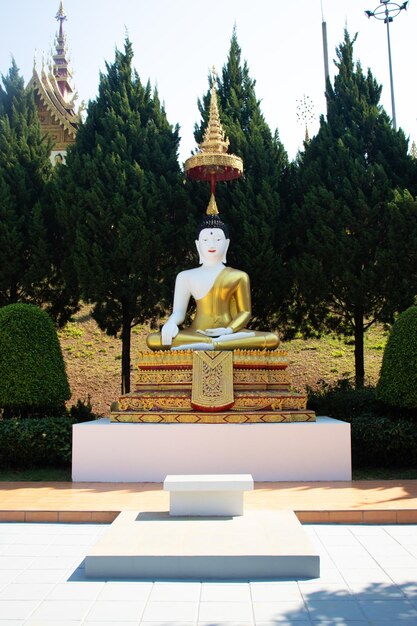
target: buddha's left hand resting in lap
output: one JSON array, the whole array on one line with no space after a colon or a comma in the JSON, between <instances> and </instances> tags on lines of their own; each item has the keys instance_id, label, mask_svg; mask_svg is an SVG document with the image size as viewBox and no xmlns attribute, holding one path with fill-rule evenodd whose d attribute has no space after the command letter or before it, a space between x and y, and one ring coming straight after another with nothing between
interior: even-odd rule
<instances>
[{"instance_id":1,"label":"buddha's left hand resting in lap","mask_svg":"<svg viewBox=\"0 0 417 626\"><path fill-rule=\"evenodd\" d=\"M174 296L173 311L160 333L150 334L147 339L148 347L153 350L177 350L181 349L202 350L231 350L238 349L255 350L263 349L272 350L278 346L279 340L276 334L268 332L252 331L245 328L251 317L251 306L249 277L245 272L225 266L227 250L230 242L226 225L220 219L218 215L205 217L200 227L196 244L200 259L200 267L180 272L176 280ZM180 330L179 326L185 319L189 302L191 296L196 300L196 313L190 327Z\"/></svg>"}]
</instances>

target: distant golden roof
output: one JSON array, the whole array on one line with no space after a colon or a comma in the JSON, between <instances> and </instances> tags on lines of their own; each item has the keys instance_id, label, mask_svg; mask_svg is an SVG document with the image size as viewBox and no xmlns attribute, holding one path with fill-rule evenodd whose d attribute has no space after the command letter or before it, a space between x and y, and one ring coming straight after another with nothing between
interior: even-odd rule
<instances>
[{"instance_id":1,"label":"distant golden roof","mask_svg":"<svg viewBox=\"0 0 417 626\"><path fill-rule=\"evenodd\" d=\"M38 71L35 58L32 77L26 89L33 89L52 117L63 128L67 130L70 137L74 140L80 120L80 111L75 112L75 101L78 97L71 83L72 74L67 57L66 37L63 27L63 22L67 19L62 0L55 18L59 21L59 29L55 41L56 52L52 57L49 68L47 68L43 57L41 70Z\"/></svg>"},{"instance_id":2,"label":"distant golden roof","mask_svg":"<svg viewBox=\"0 0 417 626\"><path fill-rule=\"evenodd\" d=\"M32 77L26 89L32 89L36 92L51 115L60 125L68 131L69 135L75 139L77 129L80 122L80 118L79 114L75 112L74 105L75 95L70 102L66 102L62 96L55 77L52 72L47 75L44 64L40 73L34 64Z\"/></svg>"}]
</instances>

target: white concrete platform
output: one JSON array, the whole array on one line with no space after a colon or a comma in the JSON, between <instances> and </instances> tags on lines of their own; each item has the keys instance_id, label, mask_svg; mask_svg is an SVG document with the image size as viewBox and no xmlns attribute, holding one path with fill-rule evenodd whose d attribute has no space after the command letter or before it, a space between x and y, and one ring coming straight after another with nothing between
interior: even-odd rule
<instances>
[{"instance_id":1,"label":"white concrete platform","mask_svg":"<svg viewBox=\"0 0 417 626\"><path fill-rule=\"evenodd\" d=\"M124 511L120 514L108 531L86 555L85 572L87 577L101 578L170 579L209 579L224 580L261 579L290 577L315 578L319 576L320 560L317 552L293 511L250 511L239 517L196 518L192 517L170 517L168 513Z\"/></svg>"},{"instance_id":2,"label":"white concrete platform","mask_svg":"<svg viewBox=\"0 0 417 626\"><path fill-rule=\"evenodd\" d=\"M167 474L226 474L251 473L255 481L322 481L351 480L351 455L350 424L327 417L318 417L316 422L261 424L151 424L113 423L107 418L73 425L72 479L76 482L162 482Z\"/></svg>"},{"instance_id":3,"label":"white concrete platform","mask_svg":"<svg viewBox=\"0 0 417 626\"><path fill-rule=\"evenodd\" d=\"M253 490L254 482L250 474L189 474L185 475L168 475L165 479L163 485L164 490L170 493L170 515L177 516L234 516L243 515L243 497L244 491Z\"/></svg>"}]
</instances>

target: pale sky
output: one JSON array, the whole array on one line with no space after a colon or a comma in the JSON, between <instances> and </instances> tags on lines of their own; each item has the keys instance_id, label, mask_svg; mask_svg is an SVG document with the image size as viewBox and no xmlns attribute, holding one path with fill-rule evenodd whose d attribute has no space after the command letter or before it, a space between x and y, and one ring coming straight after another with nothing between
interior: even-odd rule
<instances>
[{"instance_id":1,"label":"pale sky","mask_svg":"<svg viewBox=\"0 0 417 626\"><path fill-rule=\"evenodd\" d=\"M123 48L126 29L133 44L135 66L143 83L149 78L157 86L171 124L179 123L181 136L180 161L184 161L195 147L193 128L199 117L196 100L208 89L207 76L213 64L220 71L226 60L234 23L243 58L247 60L252 78L256 79L256 92L266 119L272 130L278 129L281 139L292 160L301 146L305 130L297 120L297 105L306 95L313 104L316 119L309 126L310 136L316 132L320 114L325 111L322 33L322 10L320 0L177 0L65 0L64 5L68 18L65 24L75 86L81 99L87 101L96 96L100 69L105 70L104 61L113 62L115 47ZM378 0L321 0L327 25L330 74L334 75L335 48L342 41L345 24L351 35L358 32L354 55L366 70L369 66L375 77L383 86L382 103L391 117L391 105L386 27L382 21L365 18L364 9L373 10L379 6ZM36 49L39 63L43 49L47 53L51 50L57 29L55 17L59 4L58 0L0 0L0 73L7 73L13 55L26 81L30 79ZM390 26L397 122L411 139L417 141L417 88L416 73L417 51L417 1L410 0L407 11L402 11Z\"/></svg>"}]
</instances>

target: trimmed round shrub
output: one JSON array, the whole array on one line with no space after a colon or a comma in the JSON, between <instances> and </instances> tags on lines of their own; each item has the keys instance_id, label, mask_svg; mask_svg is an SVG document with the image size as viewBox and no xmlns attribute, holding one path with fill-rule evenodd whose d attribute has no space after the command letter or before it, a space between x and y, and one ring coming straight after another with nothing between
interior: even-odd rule
<instances>
[{"instance_id":1,"label":"trimmed round shrub","mask_svg":"<svg viewBox=\"0 0 417 626\"><path fill-rule=\"evenodd\" d=\"M51 319L47 313L34 305L17 303L0 308L0 406L3 410L4 416L61 415L65 409L65 401L70 398L70 391L61 350L55 327Z\"/></svg>"},{"instance_id":2,"label":"trimmed round shrub","mask_svg":"<svg viewBox=\"0 0 417 626\"><path fill-rule=\"evenodd\" d=\"M388 405L410 409L417 409L417 306L412 306L400 314L393 326L385 348L377 390L377 397Z\"/></svg>"}]
</instances>

